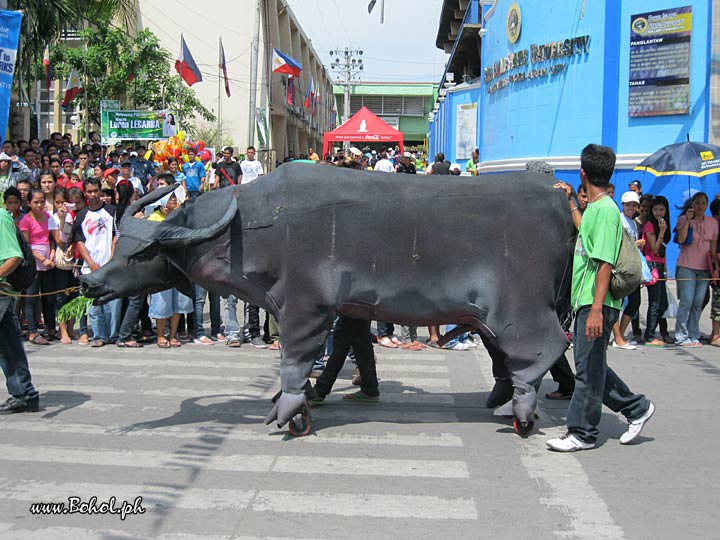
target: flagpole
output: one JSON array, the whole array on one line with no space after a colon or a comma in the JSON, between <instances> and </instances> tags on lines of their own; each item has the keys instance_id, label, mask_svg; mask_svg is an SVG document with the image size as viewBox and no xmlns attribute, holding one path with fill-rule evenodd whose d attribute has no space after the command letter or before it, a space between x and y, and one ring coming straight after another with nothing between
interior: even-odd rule
<instances>
[{"instance_id":1,"label":"flagpole","mask_svg":"<svg viewBox=\"0 0 720 540\"><path fill-rule=\"evenodd\" d=\"M218 67L218 113L217 124L216 145L216 154L221 147L222 141L222 87L224 82L224 78L222 70L222 65L223 61L222 54L222 41L220 36L219 38L219 47L218 52L219 56Z\"/></svg>"},{"instance_id":2,"label":"flagpole","mask_svg":"<svg viewBox=\"0 0 720 540\"><path fill-rule=\"evenodd\" d=\"M259 48L260 18L261 0L256 0L255 27L252 46L251 59L250 88L249 113L248 124L248 141L247 146L254 146L256 97L257 91L257 72Z\"/></svg>"}]
</instances>

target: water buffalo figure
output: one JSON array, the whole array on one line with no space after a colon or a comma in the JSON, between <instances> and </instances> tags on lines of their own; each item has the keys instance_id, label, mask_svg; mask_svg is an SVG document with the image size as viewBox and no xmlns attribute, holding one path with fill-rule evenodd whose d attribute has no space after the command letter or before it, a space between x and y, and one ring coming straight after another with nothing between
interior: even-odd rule
<instances>
[{"instance_id":1,"label":"water buffalo figure","mask_svg":"<svg viewBox=\"0 0 720 540\"><path fill-rule=\"evenodd\" d=\"M211 191L170 214L164 222L151 222L131 217L142 207L152 204L173 188L163 188L144 197L125 212L113 260L80 280L86 293L101 303L114 298L156 291L173 286L188 294L191 281L215 293L231 294L266 309L278 319L281 339L281 390L266 421L284 425L307 406L305 394L314 359L318 357L336 315L422 326L452 323L477 330L491 356L497 381L487 405L494 407L511 400L516 430L525 435L532 427L537 400L536 385L569 344L558 321L557 308L567 302L575 232L564 193L552 187L553 179L545 175L523 172L468 177L406 176L305 164L287 164L252 183Z\"/></svg>"}]
</instances>

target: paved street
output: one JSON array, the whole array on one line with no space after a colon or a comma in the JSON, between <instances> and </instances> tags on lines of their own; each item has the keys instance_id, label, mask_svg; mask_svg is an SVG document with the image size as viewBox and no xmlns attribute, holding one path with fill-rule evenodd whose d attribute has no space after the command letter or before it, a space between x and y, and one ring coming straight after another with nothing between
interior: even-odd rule
<instances>
[{"instance_id":1,"label":"paved street","mask_svg":"<svg viewBox=\"0 0 720 540\"><path fill-rule=\"evenodd\" d=\"M382 397L380 404L341 404L341 394L352 390L349 365L325 406L314 409L314 434L298 440L262 422L278 384L278 353L250 348L190 345L165 351L153 346L138 350L55 346L31 347L30 360L35 382L42 393L43 412L3 417L0 445L0 536L3 540L70 539L76 540L160 538L164 540L281 539L578 539L641 539L716 538L718 485L717 448L720 426L715 420L720 380L720 356L717 349L610 351L611 363L634 389L648 393L658 408L638 445L620 446L617 440L626 427L623 420L606 410L599 449L571 455L546 452L545 439L562 433L567 402L541 401L542 415L538 430L525 441L514 434L509 422L482 408L492 380L489 359L483 349L465 352L429 350L414 352L377 348ZM141 496L144 515L31 515L32 502L66 502L71 497L132 503ZM541 387L541 395L555 388L549 379Z\"/></svg>"}]
</instances>

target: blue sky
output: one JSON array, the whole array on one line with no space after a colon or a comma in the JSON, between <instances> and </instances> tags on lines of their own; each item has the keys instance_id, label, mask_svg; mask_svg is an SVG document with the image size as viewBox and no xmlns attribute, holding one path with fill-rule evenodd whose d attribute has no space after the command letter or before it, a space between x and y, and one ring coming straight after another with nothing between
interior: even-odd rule
<instances>
[{"instance_id":1,"label":"blue sky","mask_svg":"<svg viewBox=\"0 0 720 540\"><path fill-rule=\"evenodd\" d=\"M331 49L350 47L363 50L364 71L361 80L369 82L381 81L396 82L440 82L447 56L443 51L435 47L439 16L443 0L385 0L385 24L380 24L380 0L376 4L372 14L367 13L368 0L289 0L290 7L320 57L328 69L332 59L328 53Z\"/></svg>"}]
</instances>

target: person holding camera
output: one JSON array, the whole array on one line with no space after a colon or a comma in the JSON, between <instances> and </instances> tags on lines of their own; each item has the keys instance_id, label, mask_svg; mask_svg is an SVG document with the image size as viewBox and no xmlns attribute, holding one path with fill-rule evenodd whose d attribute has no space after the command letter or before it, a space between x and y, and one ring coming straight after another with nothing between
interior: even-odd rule
<instances>
[{"instance_id":1,"label":"person holding camera","mask_svg":"<svg viewBox=\"0 0 720 540\"><path fill-rule=\"evenodd\" d=\"M678 259L676 272L679 301L676 323L676 331L675 336L678 346L687 347L701 347L699 322L704 299L708 289L711 272L708 263L708 254L717 254L718 222L705 215L708 205L708 196L703 192L697 192L684 204L682 214L677 221L675 241L680 245L680 255ZM718 277L716 271L712 277Z\"/></svg>"}]
</instances>

